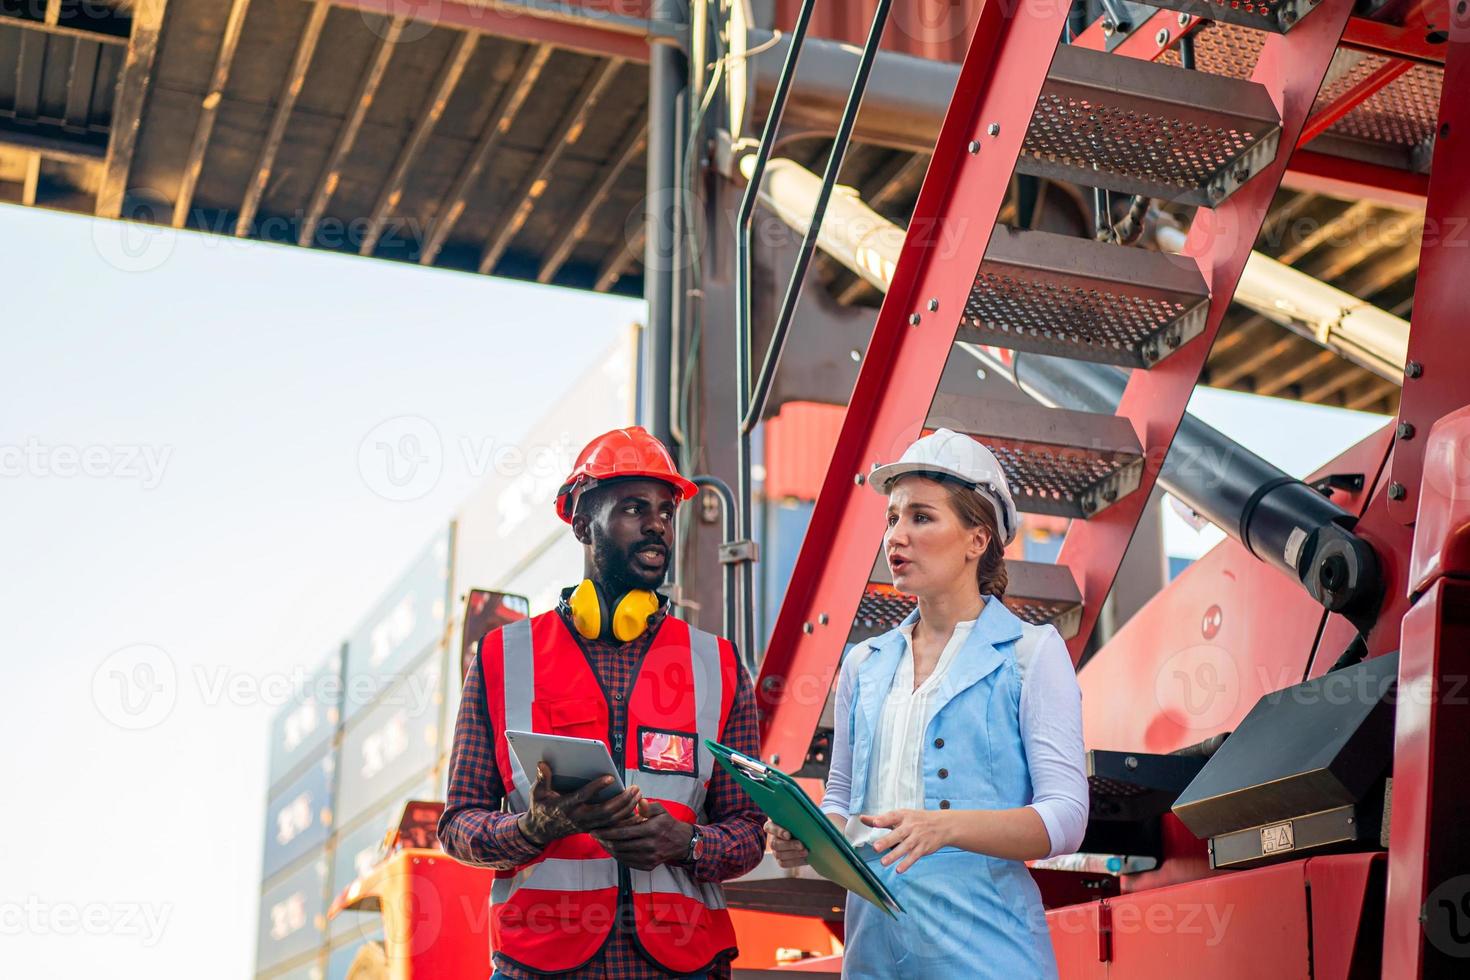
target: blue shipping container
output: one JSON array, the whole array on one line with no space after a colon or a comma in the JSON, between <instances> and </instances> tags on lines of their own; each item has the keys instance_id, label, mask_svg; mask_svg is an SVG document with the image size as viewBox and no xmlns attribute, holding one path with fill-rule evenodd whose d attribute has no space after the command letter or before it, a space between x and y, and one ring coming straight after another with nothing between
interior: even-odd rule
<instances>
[{"instance_id":1,"label":"blue shipping container","mask_svg":"<svg viewBox=\"0 0 1470 980\"><path fill-rule=\"evenodd\" d=\"M320 948L325 940L326 882L329 860L324 856L319 860L312 862L262 894L257 941L257 970L266 970Z\"/></svg>"},{"instance_id":2,"label":"blue shipping container","mask_svg":"<svg viewBox=\"0 0 1470 980\"><path fill-rule=\"evenodd\" d=\"M344 735L340 757L336 817L340 826L349 826L359 815L384 803L393 792L408 783L427 779L439 754L441 714L444 700L444 658L433 650L372 706L350 722Z\"/></svg>"},{"instance_id":3,"label":"blue shipping container","mask_svg":"<svg viewBox=\"0 0 1470 980\"><path fill-rule=\"evenodd\" d=\"M369 942L375 942L381 946L384 940L381 925L367 935L354 937L333 948L329 954L327 962L326 980L346 980L351 966L362 947Z\"/></svg>"},{"instance_id":4,"label":"blue shipping container","mask_svg":"<svg viewBox=\"0 0 1470 980\"><path fill-rule=\"evenodd\" d=\"M344 718L348 720L372 702L393 683L406 666L415 661L441 638L445 629L449 596L450 538L448 529L438 534L405 574L374 607L348 641L344 687Z\"/></svg>"},{"instance_id":5,"label":"blue shipping container","mask_svg":"<svg viewBox=\"0 0 1470 980\"><path fill-rule=\"evenodd\" d=\"M282 707L273 720L269 762L269 784L274 790L329 742L339 722L342 690L342 651L339 647L305 681L289 703Z\"/></svg>"},{"instance_id":6,"label":"blue shipping container","mask_svg":"<svg viewBox=\"0 0 1470 980\"><path fill-rule=\"evenodd\" d=\"M263 879L268 880L291 864L324 844L330 834L333 822L331 799L336 763L335 757L329 752L273 797L267 806L262 872Z\"/></svg>"},{"instance_id":7,"label":"blue shipping container","mask_svg":"<svg viewBox=\"0 0 1470 980\"><path fill-rule=\"evenodd\" d=\"M322 956L318 956L305 963L288 969L283 972L265 975L271 980L324 980L326 969Z\"/></svg>"},{"instance_id":8,"label":"blue shipping container","mask_svg":"<svg viewBox=\"0 0 1470 980\"><path fill-rule=\"evenodd\" d=\"M432 784L426 781L397 796L385 805L362 818L360 823L340 834L333 854L330 892L333 896L340 895L355 879L371 870L389 827L396 827L406 803L410 800L435 799ZM329 933L334 940L352 931L370 929L378 920L378 913L343 911L329 925Z\"/></svg>"}]
</instances>

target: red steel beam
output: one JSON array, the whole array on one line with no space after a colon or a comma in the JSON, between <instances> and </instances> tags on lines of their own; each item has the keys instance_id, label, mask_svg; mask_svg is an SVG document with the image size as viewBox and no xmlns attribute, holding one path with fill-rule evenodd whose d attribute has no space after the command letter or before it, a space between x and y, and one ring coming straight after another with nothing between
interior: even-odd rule
<instances>
[{"instance_id":1,"label":"red steel beam","mask_svg":"<svg viewBox=\"0 0 1470 980\"><path fill-rule=\"evenodd\" d=\"M505 2L489 5L441 0L333 0L334 5L391 17L403 16L416 21L586 53L647 63L655 24L650 21L589 7L575 15L553 15L534 6Z\"/></svg>"},{"instance_id":2,"label":"red steel beam","mask_svg":"<svg viewBox=\"0 0 1470 980\"><path fill-rule=\"evenodd\" d=\"M791 772L802 765L883 534L885 499L866 486L866 475L875 464L896 459L922 429L972 283L1007 194L1010 177L1067 15L1067 4L1015 4L1009 0L984 0L888 292L887 292L763 663L757 695L761 710L762 744L769 762Z\"/></svg>"},{"instance_id":3,"label":"red steel beam","mask_svg":"<svg viewBox=\"0 0 1470 980\"><path fill-rule=\"evenodd\" d=\"M1399 419L1420 436L1398 439L1391 464L1389 514L1404 524L1413 524L1420 497L1424 436L1437 419L1466 403L1466 378L1470 376L1470 346L1463 341L1464 286L1470 276L1470 120L1470 4L1458 2L1452 27L1439 112L1439 123L1430 178L1424 230Z\"/></svg>"},{"instance_id":4,"label":"red steel beam","mask_svg":"<svg viewBox=\"0 0 1470 980\"><path fill-rule=\"evenodd\" d=\"M1465 874L1464 824L1470 817L1463 785L1464 748L1470 741L1470 714L1463 694L1465 677L1470 668L1470 624L1464 611L1470 607L1470 582L1441 577L1403 618L1395 728L1393 801L1381 976L1405 980L1462 978L1470 943L1466 939L1463 910L1470 906L1470 877Z\"/></svg>"},{"instance_id":5,"label":"red steel beam","mask_svg":"<svg viewBox=\"0 0 1470 980\"><path fill-rule=\"evenodd\" d=\"M1432 64L1444 64L1446 56L1446 44L1429 40L1432 31L1444 29L1448 9L1458 4L1458 0L1435 0L1418 4L1403 15L1398 25L1355 17L1350 20L1342 42L1347 47Z\"/></svg>"},{"instance_id":6,"label":"red steel beam","mask_svg":"<svg viewBox=\"0 0 1470 980\"><path fill-rule=\"evenodd\" d=\"M1199 29L1204 23L1203 19L1195 15L1178 13L1170 10L1159 10L1117 46L1111 53L1143 60L1156 60L1182 37ZM1075 45L1095 50L1105 50L1110 36L1102 28L1104 18L1100 18L1072 41Z\"/></svg>"},{"instance_id":7,"label":"red steel beam","mask_svg":"<svg viewBox=\"0 0 1470 980\"><path fill-rule=\"evenodd\" d=\"M1296 147L1303 147L1325 132L1354 109L1415 66L1413 62L1399 59L1390 59L1377 70L1334 99L1311 116L1298 139Z\"/></svg>"},{"instance_id":8,"label":"red steel beam","mask_svg":"<svg viewBox=\"0 0 1470 980\"><path fill-rule=\"evenodd\" d=\"M1427 175L1354 160L1304 149L1296 149L1281 186L1294 190L1330 195L1350 200L1370 200L1380 204L1414 210L1424 210L1429 182Z\"/></svg>"}]
</instances>

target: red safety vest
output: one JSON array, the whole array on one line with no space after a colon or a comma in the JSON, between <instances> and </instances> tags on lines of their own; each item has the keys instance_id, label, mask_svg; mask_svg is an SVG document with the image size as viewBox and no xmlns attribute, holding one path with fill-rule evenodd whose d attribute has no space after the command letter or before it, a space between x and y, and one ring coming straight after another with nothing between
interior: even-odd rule
<instances>
[{"instance_id":1,"label":"red safety vest","mask_svg":"<svg viewBox=\"0 0 1470 980\"><path fill-rule=\"evenodd\" d=\"M666 617L639 666L629 699L625 731L613 732L606 696L581 647L555 611L497 629L482 640L480 655L497 761L513 811L528 810L530 784L500 732L522 730L603 740L614 760L623 759L625 783L641 785L644 797L659 802L677 819L700 824L714 759L702 740L719 738L732 703L739 666L731 643ZM737 944L720 885L696 880L686 869L665 864L648 873L619 866L590 835L579 834L551 843L538 859L513 871L498 872L492 891L491 934L494 950L528 969L547 972L574 970L594 958L612 932L620 904L631 906L635 940L649 957L673 974L701 971Z\"/></svg>"}]
</instances>

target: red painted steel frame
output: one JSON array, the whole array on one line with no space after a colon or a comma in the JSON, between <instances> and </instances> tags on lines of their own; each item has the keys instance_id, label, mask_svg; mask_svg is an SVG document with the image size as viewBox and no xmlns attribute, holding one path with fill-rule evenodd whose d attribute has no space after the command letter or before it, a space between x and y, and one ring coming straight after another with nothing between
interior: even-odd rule
<instances>
[{"instance_id":1,"label":"red painted steel frame","mask_svg":"<svg viewBox=\"0 0 1470 980\"><path fill-rule=\"evenodd\" d=\"M1367 200L1395 207L1422 210L1427 200L1428 178L1424 175L1298 148L1291 158L1289 168L1282 181L1282 186L1294 190L1325 194L1352 200Z\"/></svg>"},{"instance_id":2,"label":"red painted steel frame","mask_svg":"<svg viewBox=\"0 0 1470 980\"><path fill-rule=\"evenodd\" d=\"M1470 668L1470 582L1440 578L1403 619L1395 741L1393 805L1384 932L1383 976L1395 978L1463 977L1470 946L1464 939L1463 909L1470 904L1470 875L1466 875L1465 827L1470 818L1470 796L1464 792L1464 757L1470 742L1470 708L1466 704L1464 681ZM1430 917L1421 922L1421 910Z\"/></svg>"},{"instance_id":3,"label":"red painted steel frame","mask_svg":"<svg viewBox=\"0 0 1470 980\"><path fill-rule=\"evenodd\" d=\"M493 36L549 45L606 57L618 57L645 63L649 60L650 38L619 27L595 22L601 10L587 5L585 22L558 19L512 9L479 6L470 0L334 0L334 5L356 8L366 13L388 16L407 16L456 29L476 30ZM646 10L637 9L633 17L646 17Z\"/></svg>"},{"instance_id":4,"label":"red painted steel frame","mask_svg":"<svg viewBox=\"0 0 1470 980\"><path fill-rule=\"evenodd\" d=\"M1462 915L1470 903L1470 839L1463 830L1470 821L1470 795L1464 792L1463 760L1470 745L1470 518L1470 469L1466 463L1466 447L1470 445L1470 406L1439 420L1424 438L1430 446L1406 592L1426 591L1402 621L1396 724L1389 874L1384 927L1384 975L1392 977L1463 977L1470 946Z\"/></svg>"},{"instance_id":5,"label":"red painted steel frame","mask_svg":"<svg viewBox=\"0 0 1470 980\"><path fill-rule=\"evenodd\" d=\"M1398 442L1391 465L1391 479L1403 488L1403 496L1389 501L1389 513L1404 524L1413 523L1419 503L1424 437L1437 419L1466 403L1467 379L1470 375L1470 346L1464 342L1465 284L1470 278L1470 154L1470 5L1460 3L1452 25L1441 98L1439 126L1431 172L1424 234L1407 355L1408 362L1423 367L1417 378L1406 370L1399 415L1400 421L1410 423L1420 435Z\"/></svg>"},{"instance_id":6,"label":"red painted steel frame","mask_svg":"<svg viewBox=\"0 0 1470 980\"><path fill-rule=\"evenodd\" d=\"M1343 44L1357 49L1429 63L1443 64L1445 60L1445 45L1433 43L1428 38L1431 23L1441 25L1448 17L1448 0L1431 0L1408 11L1397 25L1355 17L1349 23L1343 37Z\"/></svg>"},{"instance_id":7,"label":"red painted steel frame","mask_svg":"<svg viewBox=\"0 0 1470 980\"><path fill-rule=\"evenodd\" d=\"M1281 150L1274 162L1226 202L1212 211L1201 209L1194 218L1184 254L1194 257L1211 290L1212 302L1204 333L1149 371L1133 371L1116 414L1132 421L1148 460L1136 491L1088 521L1072 522L1057 561L1077 574L1083 599L1080 631L1067 643L1076 663L1090 636L1191 395L1289 159L1290 152L1305 122L1352 7L1350 0L1327 0L1289 34L1268 37L1251 80L1266 86L1282 115Z\"/></svg>"},{"instance_id":8,"label":"red painted steel frame","mask_svg":"<svg viewBox=\"0 0 1470 980\"><path fill-rule=\"evenodd\" d=\"M1205 23L1202 18L1191 14L1181 14L1171 10L1159 10L1133 32L1113 50L1114 54L1146 60L1155 60L1176 43L1180 37L1193 33ZM1105 50L1108 38L1102 27L1104 18L1100 17L1073 41L1075 45L1095 50ZM1159 44L1157 39L1159 30L1168 30L1168 36L1164 44ZM1181 17L1186 19L1181 23Z\"/></svg>"},{"instance_id":9,"label":"red painted steel frame","mask_svg":"<svg viewBox=\"0 0 1470 980\"><path fill-rule=\"evenodd\" d=\"M883 303L839 438L764 659L757 694L762 712L762 750L787 771L801 767L882 536L885 500L866 485L865 476L874 464L894 460L921 431L978 266L998 217L1020 147L1067 15L1067 4L985 0L978 19L893 278ZM918 326L909 325L912 313L921 316ZM973 139L979 152L967 152Z\"/></svg>"},{"instance_id":10,"label":"red painted steel frame","mask_svg":"<svg viewBox=\"0 0 1470 980\"><path fill-rule=\"evenodd\" d=\"M1359 105L1415 67L1414 62L1398 59L1390 59L1379 68L1311 116L1297 140L1296 147L1303 147L1325 132Z\"/></svg>"}]
</instances>

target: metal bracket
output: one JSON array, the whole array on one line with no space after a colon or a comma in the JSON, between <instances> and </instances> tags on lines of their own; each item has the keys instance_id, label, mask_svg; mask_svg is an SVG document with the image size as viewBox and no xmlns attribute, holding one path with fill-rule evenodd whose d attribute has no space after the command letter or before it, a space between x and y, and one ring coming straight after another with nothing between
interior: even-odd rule
<instances>
[{"instance_id":1,"label":"metal bracket","mask_svg":"<svg viewBox=\"0 0 1470 980\"><path fill-rule=\"evenodd\" d=\"M1104 4L1104 18L1105 50L1111 52L1151 20L1160 8L1148 4L1133 2L1129 0L1118 0L1117 5L1125 15L1122 19L1118 20L1108 4ZM1108 29L1108 24L1112 24L1112 30Z\"/></svg>"},{"instance_id":2,"label":"metal bracket","mask_svg":"<svg viewBox=\"0 0 1470 980\"><path fill-rule=\"evenodd\" d=\"M728 565L748 563L754 563L759 561L759 545L757 541L746 539L723 542L719 547L719 563Z\"/></svg>"},{"instance_id":3,"label":"metal bracket","mask_svg":"<svg viewBox=\"0 0 1470 980\"><path fill-rule=\"evenodd\" d=\"M1311 484L1313 489L1330 498L1335 490L1343 490L1352 493L1361 492L1364 486L1365 474L1361 473L1332 473Z\"/></svg>"}]
</instances>

